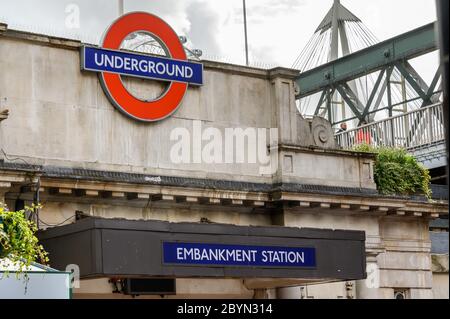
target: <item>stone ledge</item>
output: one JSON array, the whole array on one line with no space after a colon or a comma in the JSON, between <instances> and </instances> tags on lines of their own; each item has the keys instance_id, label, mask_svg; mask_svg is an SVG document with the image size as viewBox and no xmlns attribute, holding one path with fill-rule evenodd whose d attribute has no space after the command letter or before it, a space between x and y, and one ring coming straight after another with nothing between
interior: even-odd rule
<instances>
[{"instance_id":1,"label":"stone ledge","mask_svg":"<svg viewBox=\"0 0 450 319\"><path fill-rule=\"evenodd\" d=\"M300 71L279 67L268 70L255 67L250 67L242 65L204 60L199 61L204 65L204 69L219 70L222 72L254 77L264 79L270 79L275 76L283 77L289 79L293 79ZM0 22L0 35L13 39L36 42L44 45L73 50L78 50L84 45L81 41L62 37L53 36L25 31L8 29L6 24Z\"/></svg>"},{"instance_id":2,"label":"stone ledge","mask_svg":"<svg viewBox=\"0 0 450 319\"><path fill-rule=\"evenodd\" d=\"M301 211L312 209L316 212L358 214L374 216L387 216L391 218L437 218L448 214L448 203L433 203L417 201L410 198L401 198L381 196L375 190L324 186L318 185L254 183L219 180L163 176L154 176L139 174L46 166L27 165L19 163L7 163L0 161L0 169L4 171L2 175L5 182L12 182L15 186L15 190L10 190L10 194L14 197L25 179L41 179L41 191L44 195L57 201L87 197L113 201L148 201L148 200L180 204L186 204L217 205L235 207L255 207L264 208L268 211L281 208ZM35 191L29 187L28 195L32 196ZM21 189L21 195L26 195Z\"/></svg>"},{"instance_id":3,"label":"stone ledge","mask_svg":"<svg viewBox=\"0 0 450 319\"><path fill-rule=\"evenodd\" d=\"M51 179L51 178L84 181L93 181L123 183L146 185L169 186L178 187L236 191L249 192L264 192L269 193L281 191L332 194L342 194L357 196L366 195L377 195L377 192L371 189L366 189L342 187L334 187L323 185L283 184L259 183L193 178L169 176L156 176L143 174L119 172L92 170L77 168L57 167L51 166L27 165L18 163L0 162L0 169L14 171L31 172L39 174L43 177Z\"/></svg>"},{"instance_id":4,"label":"stone ledge","mask_svg":"<svg viewBox=\"0 0 450 319\"><path fill-rule=\"evenodd\" d=\"M380 288L390 288L395 287L395 288L418 289L432 289L432 271L414 270L391 270L393 269L386 270L380 269Z\"/></svg>"},{"instance_id":5,"label":"stone ledge","mask_svg":"<svg viewBox=\"0 0 450 319\"><path fill-rule=\"evenodd\" d=\"M278 147L282 151L296 152L295 153L299 152L303 153L307 152L307 153L336 155L348 157L354 157L359 158L370 159L375 160L376 156L375 154L370 153L350 151L337 149L328 149L322 148L315 146L307 147L290 144L283 144Z\"/></svg>"},{"instance_id":6,"label":"stone ledge","mask_svg":"<svg viewBox=\"0 0 450 319\"><path fill-rule=\"evenodd\" d=\"M288 68L281 67L277 67L269 70L269 78L272 80L276 78L282 78L289 79L293 80L297 78L301 71L297 70Z\"/></svg>"},{"instance_id":7,"label":"stone ledge","mask_svg":"<svg viewBox=\"0 0 450 319\"><path fill-rule=\"evenodd\" d=\"M38 42L44 45L75 50L79 49L81 45L81 41L59 37L46 35L41 34L15 30L7 29L3 34L3 36L13 39L17 39L27 41Z\"/></svg>"}]
</instances>

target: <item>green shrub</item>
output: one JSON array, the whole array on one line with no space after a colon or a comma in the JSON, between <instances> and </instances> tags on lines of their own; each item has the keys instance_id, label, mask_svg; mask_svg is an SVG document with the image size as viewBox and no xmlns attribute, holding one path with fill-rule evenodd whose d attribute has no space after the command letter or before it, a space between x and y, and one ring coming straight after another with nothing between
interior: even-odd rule
<instances>
[{"instance_id":1,"label":"green shrub","mask_svg":"<svg viewBox=\"0 0 450 319\"><path fill-rule=\"evenodd\" d=\"M17 272L19 273L23 272L30 266L32 262L40 262L44 264L48 262L47 254L43 248L39 243L37 238L35 235L37 228L34 222L27 220L25 212L34 211L36 207L29 208L19 211L9 211L0 205L0 259L7 258L12 262L19 265L20 270Z\"/></svg>"},{"instance_id":2,"label":"green shrub","mask_svg":"<svg viewBox=\"0 0 450 319\"><path fill-rule=\"evenodd\" d=\"M374 172L375 182L380 193L386 195L413 195L419 193L423 193L427 198L431 198L431 191L430 186L431 178L427 169L403 149L388 148L384 147L380 148L375 148L369 145L362 144L355 147L353 151L375 153L376 157Z\"/></svg>"}]
</instances>

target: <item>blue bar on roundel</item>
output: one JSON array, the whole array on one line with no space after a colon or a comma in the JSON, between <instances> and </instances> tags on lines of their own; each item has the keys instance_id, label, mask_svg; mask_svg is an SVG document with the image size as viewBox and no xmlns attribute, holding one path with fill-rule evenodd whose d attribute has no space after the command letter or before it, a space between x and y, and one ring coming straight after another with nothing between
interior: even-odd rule
<instances>
[{"instance_id":1,"label":"blue bar on roundel","mask_svg":"<svg viewBox=\"0 0 450 319\"><path fill-rule=\"evenodd\" d=\"M259 246L237 245L209 244L182 243L180 242L163 242L163 264L193 265L210 265L264 267L284 267L307 268L316 268L315 248L285 247Z\"/></svg>"},{"instance_id":2,"label":"blue bar on roundel","mask_svg":"<svg viewBox=\"0 0 450 319\"><path fill-rule=\"evenodd\" d=\"M172 59L147 55L107 49L84 46L82 50L81 66L82 70L97 72L105 72L137 77L167 81L172 81L186 83L193 85L203 85L203 65L200 63Z\"/></svg>"}]
</instances>

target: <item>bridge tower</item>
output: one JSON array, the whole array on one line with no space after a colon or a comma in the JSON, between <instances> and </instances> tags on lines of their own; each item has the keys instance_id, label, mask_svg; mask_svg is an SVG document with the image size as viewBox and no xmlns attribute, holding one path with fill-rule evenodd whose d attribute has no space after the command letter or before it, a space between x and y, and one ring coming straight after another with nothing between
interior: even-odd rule
<instances>
[{"instance_id":1,"label":"bridge tower","mask_svg":"<svg viewBox=\"0 0 450 319\"><path fill-rule=\"evenodd\" d=\"M342 56L350 55L350 47L345 26L345 22L351 21L361 23L361 20L341 4L340 0L335 0L332 7L324 18L315 32L325 32L330 28L331 39L329 57L329 61L333 61L339 58L339 48L341 48ZM346 118L346 113L344 101L341 98L339 101L339 94L336 92L333 96L332 104L341 109L342 118ZM355 82L348 83L355 93L359 94ZM337 118L336 109L332 107L330 117L333 119Z\"/></svg>"},{"instance_id":2,"label":"bridge tower","mask_svg":"<svg viewBox=\"0 0 450 319\"><path fill-rule=\"evenodd\" d=\"M424 42L422 37L429 36L428 29L421 34L416 33L407 39L410 45L417 43L416 49L419 54L412 54L395 65L389 55L394 52L383 52L388 56L382 57L386 63L386 68L367 69L365 73L347 80L341 85L330 84L328 89L323 91L321 96L318 91L312 94L300 92L298 105L300 113L305 116L315 115L327 118L336 127L344 121L354 127L413 111L429 105L440 102L440 72L437 72L430 86L407 60L431 52L429 44ZM362 20L342 4L340 0L334 0L332 6L318 26L310 40L294 62L292 67L299 70L303 73L308 73L325 64L332 67L336 61L365 50L379 44L379 40L364 24ZM366 68L365 63L369 64L369 58L362 61L362 67ZM427 42L433 42L432 38Z\"/></svg>"}]
</instances>

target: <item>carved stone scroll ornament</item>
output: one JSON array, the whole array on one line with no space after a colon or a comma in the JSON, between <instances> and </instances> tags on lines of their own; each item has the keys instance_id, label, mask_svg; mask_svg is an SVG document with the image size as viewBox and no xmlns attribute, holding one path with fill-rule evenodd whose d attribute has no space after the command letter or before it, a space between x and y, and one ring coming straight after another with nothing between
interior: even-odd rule
<instances>
[{"instance_id":1,"label":"carved stone scroll ornament","mask_svg":"<svg viewBox=\"0 0 450 319\"><path fill-rule=\"evenodd\" d=\"M318 147L328 149L336 147L336 142L334 136L332 127L329 121L325 120L324 118L318 117L314 117L311 124L311 130L313 137L314 145Z\"/></svg>"},{"instance_id":2,"label":"carved stone scroll ornament","mask_svg":"<svg viewBox=\"0 0 450 319\"><path fill-rule=\"evenodd\" d=\"M315 147L327 149L336 149L336 142L334 138L333 130L330 122L323 118L319 117L315 117L312 119L304 119L301 115L297 115L297 137L295 141L294 141L296 145L303 147Z\"/></svg>"}]
</instances>

